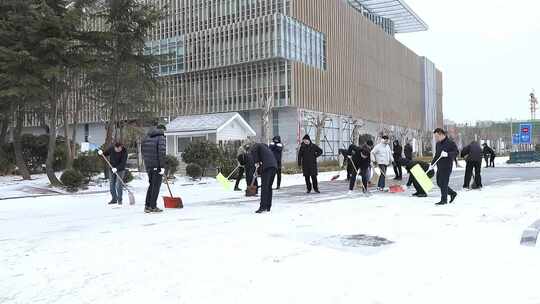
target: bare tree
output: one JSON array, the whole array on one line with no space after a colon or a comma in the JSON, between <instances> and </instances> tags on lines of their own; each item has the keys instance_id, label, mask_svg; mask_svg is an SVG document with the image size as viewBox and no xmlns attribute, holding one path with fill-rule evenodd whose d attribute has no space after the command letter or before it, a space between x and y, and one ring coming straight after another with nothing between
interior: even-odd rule
<instances>
[{"instance_id":1,"label":"bare tree","mask_svg":"<svg viewBox=\"0 0 540 304\"><path fill-rule=\"evenodd\" d=\"M268 144L270 141L271 128L270 118L271 120L271 115L273 100L273 96L270 95L272 94L263 94L261 99L261 103L260 105L262 109L262 129L261 140L262 142Z\"/></svg>"}]
</instances>

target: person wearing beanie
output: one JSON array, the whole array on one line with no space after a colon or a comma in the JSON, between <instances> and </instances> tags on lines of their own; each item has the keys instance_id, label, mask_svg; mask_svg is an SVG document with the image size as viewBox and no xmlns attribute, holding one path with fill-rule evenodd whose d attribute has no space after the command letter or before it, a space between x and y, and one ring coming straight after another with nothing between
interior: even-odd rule
<instances>
[{"instance_id":1,"label":"person wearing beanie","mask_svg":"<svg viewBox=\"0 0 540 304\"><path fill-rule=\"evenodd\" d=\"M277 162L277 170L276 174L277 178L277 185L276 190L280 189L281 182L282 160L282 155L283 147L280 136L274 136L271 143L270 143L269 147L273 154Z\"/></svg>"},{"instance_id":2,"label":"person wearing beanie","mask_svg":"<svg viewBox=\"0 0 540 304\"><path fill-rule=\"evenodd\" d=\"M306 134L303 138L303 140L299 149L297 161L298 161L298 166L302 168L303 174L305 178L307 193L310 193L312 189L317 193L320 193L318 186L317 176L318 172L317 167L317 158L322 155L322 149L315 144L312 143L310 137Z\"/></svg>"}]
</instances>

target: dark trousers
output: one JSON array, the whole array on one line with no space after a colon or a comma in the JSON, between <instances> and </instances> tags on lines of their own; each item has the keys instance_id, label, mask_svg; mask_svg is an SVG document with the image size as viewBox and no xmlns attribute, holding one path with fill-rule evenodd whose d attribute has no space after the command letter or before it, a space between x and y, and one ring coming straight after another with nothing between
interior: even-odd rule
<instances>
[{"instance_id":1,"label":"dark trousers","mask_svg":"<svg viewBox=\"0 0 540 304\"><path fill-rule=\"evenodd\" d=\"M465 188L469 188L471 179L472 177L473 171L474 169L474 181L473 188L477 188L482 187L481 176L481 161L467 161L466 163L466 167L464 181L463 187Z\"/></svg>"},{"instance_id":2,"label":"dark trousers","mask_svg":"<svg viewBox=\"0 0 540 304\"><path fill-rule=\"evenodd\" d=\"M367 168L365 169L361 169L360 172L361 180L364 187L363 191L367 191L369 178L369 169ZM357 175L355 174L353 174L349 182L349 190L353 190L356 183Z\"/></svg>"},{"instance_id":3,"label":"dark trousers","mask_svg":"<svg viewBox=\"0 0 540 304\"><path fill-rule=\"evenodd\" d=\"M315 191L318 191L318 183L316 174L311 176L305 176L305 181L308 193L309 192L311 192L312 188L312 186ZM311 178L311 182L310 180Z\"/></svg>"},{"instance_id":4,"label":"dark trousers","mask_svg":"<svg viewBox=\"0 0 540 304\"><path fill-rule=\"evenodd\" d=\"M437 185L438 185L441 191L441 201L444 202L448 202L448 194L453 195L457 193L454 190L449 187L449 181L452 170L451 168L449 169L440 169L437 171L437 175L436 177L437 181Z\"/></svg>"},{"instance_id":5,"label":"dark trousers","mask_svg":"<svg viewBox=\"0 0 540 304\"><path fill-rule=\"evenodd\" d=\"M350 180L352 176L356 174L355 170L354 169L350 160L349 159L345 160L347 161L347 180Z\"/></svg>"},{"instance_id":6,"label":"dark trousers","mask_svg":"<svg viewBox=\"0 0 540 304\"><path fill-rule=\"evenodd\" d=\"M399 165L399 161L395 161L393 164L393 169L395 174L395 178L397 179L401 179L402 177L402 168L400 164Z\"/></svg>"},{"instance_id":7,"label":"dark trousers","mask_svg":"<svg viewBox=\"0 0 540 304\"><path fill-rule=\"evenodd\" d=\"M243 178L244 172L244 167L240 167L237 172L236 182L235 183L235 188L233 189L239 189L239 184L242 178Z\"/></svg>"},{"instance_id":8,"label":"dark trousers","mask_svg":"<svg viewBox=\"0 0 540 304\"><path fill-rule=\"evenodd\" d=\"M496 156L495 155L491 155L490 158L490 165L491 167L495 167L494 162Z\"/></svg>"},{"instance_id":9,"label":"dark trousers","mask_svg":"<svg viewBox=\"0 0 540 304\"><path fill-rule=\"evenodd\" d=\"M123 171L117 171L117 174L112 173L112 171L110 171L110 192L112 197L112 201L117 202L122 202L122 196L123 192L122 189L123 185L121 181L118 178L119 175L123 180L125 173L124 169Z\"/></svg>"},{"instance_id":10,"label":"dark trousers","mask_svg":"<svg viewBox=\"0 0 540 304\"><path fill-rule=\"evenodd\" d=\"M387 167L387 165L379 165L379 168L381 172L381 176L379 176L378 185L379 188L384 188L385 186L385 182Z\"/></svg>"},{"instance_id":11,"label":"dark trousers","mask_svg":"<svg viewBox=\"0 0 540 304\"><path fill-rule=\"evenodd\" d=\"M264 170L261 177L261 194L260 209L270 211L272 204L272 187L276 173L277 169L275 168L269 168Z\"/></svg>"},{"instance_id":12,"label":"dark trousers","mask_svg":"<svg viewBox=\"0 0 540 304\"><path fill-rule=\"evenodd\" d=\"M483 157L485 158L484 159L486 163L486 167L489 167L489 161L490 157L491 156L487 155Z\"/></svg>"},{"instance_id":13,"label":"dark trousers","mask_svg":"<svg viewBox=\"0 0 540 304\"><path fill-rule=\"evenodd\" d=\"M160 169L152 169L147 171L147 172L149 179L149 185L146 196L145 205L148 208L156 208L157 206L157 199L159 195L160 189L162 182L163 177L160 173L159 175Z\"/></svg>"},{"instance_id":14,"label":"dark trousers","mask_svg":"<svg viewBox=\"0 0 540 304\"><path fill-rule=\"evenodd\" d=\"M413 175L411 174L409 179L412 183L416 191L416 193L421 194L426 194L426 192L424 190Z\"/></svg>"},{"instance_id":15,"label":"dark trousers","mask_svg":"<svg viewBox=\"0 0 540 304\"><path fill-rule=\"evenodd\" d=\"M277 189L279 189L281 184L281 179L282 171L281 164L278 164L278 167L276 172L277 180Z\"/></svg>"}]
</instances>

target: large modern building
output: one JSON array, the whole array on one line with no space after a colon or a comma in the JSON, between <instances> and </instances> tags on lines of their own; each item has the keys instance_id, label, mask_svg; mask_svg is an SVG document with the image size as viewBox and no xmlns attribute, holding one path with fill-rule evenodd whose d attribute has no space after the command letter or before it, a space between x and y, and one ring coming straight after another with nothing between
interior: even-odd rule
<instances>
[{"instance_id":1,"label":"large modern building","mask_svg":"<svg viewBox=\"0 0 540 304\"><path fill-rule=\"evenodd\" d=\"M157 0L158 5L168 4L165 18L153 32L147 44L147 52L164 55L169 59L157 70L165 87L159 97L160 115L172 119L184 115L238 111L258 134L263 134L261 119L264 107L269 102L272 108L272 135L280 135L286 145L286 159L294 159L297 145L305 132L315 136L316 120L325 120L321 136L321 144L327 156L337 155L337 149L350 143L355 125L356 132L377 135L384 131L399 138L420 139L423 130L431 130L436 126L442 126L442 75L427 58L419 56L395 39L394 34L427 30L427 26L403 0L179 0L165 1Z\"/></svg>"},{"instance_id":2,"label":"large modern building","mask_svg":"<svg viewBox=\"0 0 540 304\"><path fill-rule=\"evenodd\" d=\"M315 137L316 130L320 131L320 144L327 158L335 157L339 148L349 145L359 134L368 133L376 137L385 133L402 140L413 140L416 150L431 143L431 129L442 125L442 75L431 61L416 54L398 41L394 36L404 33L427 30L427 26L403 0L146 0L164 8L164 18L148 37L146 52L160 55L166 59L157 69L162 87L156 99L158 115L171 121L187 116L232 112L238 112L260 138L263 133L262 113L270 107L270 137L280 135L285 145L285 160L294 160L298 144L305 133ZM81 111L82 124L77 136L79 140L102 144L105 134L104 121L96 109L88 104ZM168 147L172 155L180 153L185 141L180 134L170 139Z\"/></svg>"}]
</instances>

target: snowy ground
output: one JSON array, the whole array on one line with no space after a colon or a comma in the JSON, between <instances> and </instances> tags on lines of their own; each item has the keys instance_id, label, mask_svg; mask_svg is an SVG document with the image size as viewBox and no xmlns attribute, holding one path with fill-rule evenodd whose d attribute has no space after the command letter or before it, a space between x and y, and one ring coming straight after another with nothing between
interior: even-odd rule
<instances>
[{"instance_id":1,"label":"snowy ground","mask_svg":"<svg viewBox=\"0 0 540 304\"><path fill-rule=\"evenodd\" d=\"M257 199L245 200L239 192L225 192L210 179L198 185L188 185L186 180L177 180L172 190L181 194L186 206L181 210L167 210L159 215L142 213L145 181L143 177L134 183L138 205L116 208L105 205L109 197L107 193L18 199L0 201L0 303L319 303L540 303L537 280L540 269L540 248L520 247L519 240L523 229L540 216L540 180L484 187L482 191L461 192L455 205L434 207L438 192L425 199L414 199L405 194L380 194L367 198L357 195L349 197L333 189L344 188L346 184L324 184L322 198L302 194L302 176L289 176L284 183L291 186L277 193L271 214L257 215L252 212L258 208ZM328 180L333 173L324 173L319 180Z\"/></svg>"}]
</instances>

